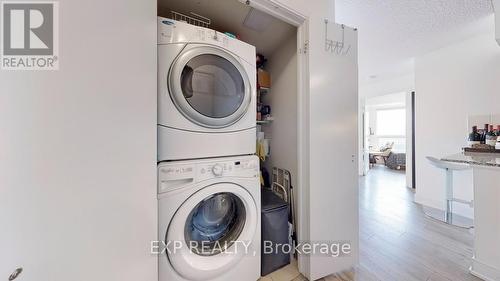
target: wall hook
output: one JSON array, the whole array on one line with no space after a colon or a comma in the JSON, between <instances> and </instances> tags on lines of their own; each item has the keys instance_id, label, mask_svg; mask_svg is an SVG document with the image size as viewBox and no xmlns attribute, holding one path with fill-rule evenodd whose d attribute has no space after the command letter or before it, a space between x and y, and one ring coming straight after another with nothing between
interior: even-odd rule
<instances>
[{"instance_id":1,"label":"wall hook","mask_svg":"<svg viewBox=\"0 0 500 281\"><path fill-rule=\"evenodd\" d=\"M328 26L329 22L328 19L324 19L325 25L325 51L333 53L339 55L344 56L348 55L351 48L350 44L346 46L345 41L345 25L341 25L342 32L340 42L339 40L329 39L328 34Z\"/></svg>"},{"instance_id":2,"label":"wall hook","mask_svg":"<svg viewBox=\"0 0 500 281\"><path fill-rule=\"evenodd\" d=\"M8 280L11 281L15 280L18 276L22 273L23 269L24 268L20 267L18 268L9 276Z\"/></svg>"}]
</instances>

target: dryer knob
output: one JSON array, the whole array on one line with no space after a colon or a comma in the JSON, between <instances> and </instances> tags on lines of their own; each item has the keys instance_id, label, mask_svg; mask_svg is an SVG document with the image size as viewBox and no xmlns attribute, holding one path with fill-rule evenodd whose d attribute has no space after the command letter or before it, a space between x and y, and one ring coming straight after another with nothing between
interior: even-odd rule
<instances>
[{"instance_id":1,"label":"dryer knob","mask_svg":"<svg viewBox=\"0 0 500 281\"><path fill-rule=\"evenodd\" d=\"M215 164L212 168L212 173L216 176L221 176L223 172L223 168L222 165L218 164Z\"/></svg>"}]
</instances>

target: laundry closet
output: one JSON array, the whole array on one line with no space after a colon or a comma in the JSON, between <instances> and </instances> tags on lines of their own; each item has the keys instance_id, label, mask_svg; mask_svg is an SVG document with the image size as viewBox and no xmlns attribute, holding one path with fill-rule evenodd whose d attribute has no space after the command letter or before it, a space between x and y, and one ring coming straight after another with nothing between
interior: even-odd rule
<instances>
[{"instance_id":1,"label":"laundry closet","mask_svg":"<svg viewBox=\"0 0 500 281\"><path fill-rule=\"evenodd\" d=\"M281 244L289 244L296 236L296 200L293 187L297 187L298 153L298 64L297 27L283 21L237 0L159 0L158 5L158 67L159 111L158 124L159 200L159 239L176 237L186 241L227 241L227 237L245 241L245 233L255 233L254 242L260 253L261 240ZM293 253L283 251L278 255L259 254L258 266L249 257L238 263L235 257L224 259L223 255L172 255L167 259L160 257L160 278L197 279L199 274L227 274L219 280L234 280L231 274L246 275L247 280L253 280L256 268L262 276L272 273L291 262ZM184 187L199 183L205 187L191 195ZM246 200L244 195L234 194L241 188L249 190L253 200ZM241 177L243 182L235 182L232 188L222 188L226 181L235 180L235 176ZM252 175L257 189L249 188L252 184L242 178ZM175 189L186 193L186 199L176 199ZM257 232L250 231L254 212ZM210 265L210 271L200 269L197 263ZM213 180L215 184L209 184L207 179ZM227 229L220 228L226 223ZM291 265L297 273L296 265Z\"/></svg>"},{"instance_id":2,"label":"laundry closet","mask_svg":"<svg viewBox=\"0 0 500 281\"><path fill-rule=\"evenodd\" d=\"M262 55L265 61L257 63L258 83L260 79L261 85L251 85L256 88L257 98L257 108L252 109L257 111L257 132L256 139L257 153L261 160L261 167L265 167L271 178L273 166L290 171L292 185L296 187L297 163L298 154L297 145L297 99L298 90L297 83L297 55L298 51L297 42L297 28L283 21L249 6L237 0L210 0L206 1L192 0L158 0L158 16L185 21L200 20L195 24L206 23L206 27L218 31L221 36L231 36L256 47L256 53Z\"/></svg>"}]
</instances>

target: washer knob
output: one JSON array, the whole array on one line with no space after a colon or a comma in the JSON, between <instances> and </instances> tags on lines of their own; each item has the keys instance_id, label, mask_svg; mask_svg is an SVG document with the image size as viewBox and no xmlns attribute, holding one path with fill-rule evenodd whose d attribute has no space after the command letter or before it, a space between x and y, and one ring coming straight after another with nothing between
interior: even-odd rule
<instances>
[{"instance_id":1,"label":"washer knob","mask_svg":"<svg viewBox=\"0 0 500 281\"><path fill-rule=\"evenodd\" d=\"M218 164L215 164L212 168L212 173L216 176L221 176L223 172L223 168L222 165Z\"/></svg>"}]
</instances>

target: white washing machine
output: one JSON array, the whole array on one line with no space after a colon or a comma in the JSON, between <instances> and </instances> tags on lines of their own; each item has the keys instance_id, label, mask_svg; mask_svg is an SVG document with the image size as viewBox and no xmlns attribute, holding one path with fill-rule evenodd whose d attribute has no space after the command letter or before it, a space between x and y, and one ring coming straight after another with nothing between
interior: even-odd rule
<instances>
[{"instance_id":1,"label":"white washing machine","mask_svg":"<svg viewBox=\"0 0 500 281\"><path fill-rule=\"evenodd\" d=\"M188 280L205 281L211 280L226 281L254 281L260 278L260 249L261 245L259 159L255 156L240 156L223 158L169 162L160 163L158 167L159 231L159 240L163 241L162 245L168 245L159 256L159 281L184 281Z\"/></svg>"},{"instance_id":2,"label":"white washing machine","mask_svg":"<svg viewBox=\"0 0 500 281\"><path fill-rule=\"evenodd\" d=\"M256 88L255 47L213 30L159 17L158 22L158 161L192 159L251 154L255 154L256 116Z\"/></svg>"}]
</instances>

